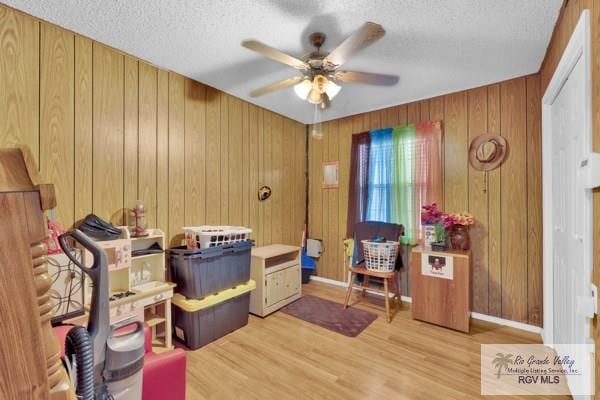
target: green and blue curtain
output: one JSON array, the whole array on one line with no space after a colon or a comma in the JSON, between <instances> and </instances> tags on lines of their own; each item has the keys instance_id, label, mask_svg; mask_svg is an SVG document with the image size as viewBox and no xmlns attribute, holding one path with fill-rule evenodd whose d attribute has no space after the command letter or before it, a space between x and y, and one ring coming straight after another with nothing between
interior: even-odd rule
<instances>
[{"instance_id":1,"label":"green and blue curtain","mask_svg":"<svg viewBox=\"0 0 600 400\"><path fill-rule=\"evenodd\" d=\"M347 231L348 237L352 237L352 228L356 222L369 221L391 222L404 225L405 229L404 244L414 244L421 240L423 235L420 223L420 212L423 205L435 202L443 204L442 136L440 122L425 121L419 123L380 129L353 135L351 161L351 172Z\"/></svg>"}]
</instances>

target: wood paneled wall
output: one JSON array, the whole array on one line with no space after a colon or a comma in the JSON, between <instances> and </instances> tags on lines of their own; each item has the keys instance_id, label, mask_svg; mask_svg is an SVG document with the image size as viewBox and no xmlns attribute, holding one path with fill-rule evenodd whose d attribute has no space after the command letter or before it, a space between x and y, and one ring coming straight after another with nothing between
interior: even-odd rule
<instances>
[{"instance_id":1,"label":"wood paneled wall","mask_svg":"<svg viewBox=\"0 0 600 400\"><path fill-rule=\"evenodd\" d=\"M444 136L444 210L451 212L470 211L478 221L471 230L473 261L473 311L540 326L542 322L541 207L541 136L540 75L532 75L462 92L331 121L324 124L325 137L322 141L309 139L309 236L324 239L325 252L318 264L318 275L337 280L346 280L347 276L343 258L343 241L346 231L351 135L362 131L427 120L442 120ZM476 136L485 132L502 135L507 138L510 150L509 157L501 167L487 174L473 169L468 164L468 149L470 141ZM321 162L340 161L340 189L321 189ZM410 295L409 275L404 271L401 278L403 295Z\"/></svg>"},{"instance_id":2,"label":"wood paneled wall","mask_svg":"<svg viewBox=\"0 0 600 400\"><path fill-rule=\"evenodd\" d=\"M587 9L590 13L591 29L591 52L592 58L591 62L592 82L592 146L594 152L600 152L600 2L596 0L566 0L556 25L541 68L541 85L543 94L554 73L571 35L583 11ZM594 243L593 266L593 281L596 286L600 285L600 190L596 189L593 193L593 221ZM592 322L592 335L596 344L596 377L595 381L596 389L596 398L600 398L600 325L597 315Z\"/></svg>"},{"instance_id":3,"label":"wood paneled wall","mask_svg":"<svg viewBox=\"0 0 600 400\"><path fill-rule=\"evenodd\" d=\"M0 5L0 148L24 144L31 148L44 179L55 184L57 199L56 218L68 227L91 212L121 224L124 209L134 200L141 199L148 208L148 224L165 230L171 239L186 225L229 224L250 226L257 244L280 243L299 244L305 221L305 201L306 127L301 124L174 73L159 69L135 58L61 28ZM258 202L257 191L261 185L270 185L274 192L266 202Z\"/></svg>"}]
</instances>

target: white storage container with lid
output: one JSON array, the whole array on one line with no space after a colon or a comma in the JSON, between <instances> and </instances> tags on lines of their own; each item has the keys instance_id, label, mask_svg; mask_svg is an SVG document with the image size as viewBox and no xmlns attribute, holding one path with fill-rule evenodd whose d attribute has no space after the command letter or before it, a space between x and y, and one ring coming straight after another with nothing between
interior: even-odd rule
<instances>
[{"instance_id":1,"label":"white storage container with lid","mask_svg":"<svg viewBox=\"0 0 600 400\"><path fill-rule=\"evenodd\" d=\"M191 227L182 227L185 233L186 245L188 249L206 248L220 246L248 240L252 230L246 227L226 226L215 226L203 225L205 226Z\"/></svg>"}]
</instances>

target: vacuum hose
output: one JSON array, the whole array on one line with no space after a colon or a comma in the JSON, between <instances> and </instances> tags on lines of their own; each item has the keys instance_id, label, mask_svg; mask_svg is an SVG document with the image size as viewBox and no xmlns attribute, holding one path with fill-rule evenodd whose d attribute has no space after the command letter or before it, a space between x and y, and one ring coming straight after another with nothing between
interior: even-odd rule
<instances>
[{"instance_id":1,"label":"vacuum hose","mask_svg":"<svg viewBox=\"0 0 600 400\"><path fill-rule=\"evenodd\" d=\"M68 333L65 342L65 350L66 356L70 359L75 356L77 375L77 383L76 394L78 399L87 400L94 400L94 361L92 343L88 332L83 326L74 326Z\"/></svg>"}]
</instances>

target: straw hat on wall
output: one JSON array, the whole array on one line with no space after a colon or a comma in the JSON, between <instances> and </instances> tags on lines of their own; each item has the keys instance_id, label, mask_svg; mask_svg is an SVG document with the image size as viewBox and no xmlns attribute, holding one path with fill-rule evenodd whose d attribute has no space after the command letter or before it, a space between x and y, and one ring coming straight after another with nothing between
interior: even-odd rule
<instances>
[{"instance_id":1,"label":"straw hat on wall","mask_svg":"<svg viewBox=\"0 0 600 400\"><path fill-rule=\"evenodd\" d=\"M505 138L499 135L483 134L474 138L471 143L469 149L469 161L472 167L481 171L490 171L498 168L508 155L508 144Z\"/></svg>"}]
</instances>

